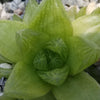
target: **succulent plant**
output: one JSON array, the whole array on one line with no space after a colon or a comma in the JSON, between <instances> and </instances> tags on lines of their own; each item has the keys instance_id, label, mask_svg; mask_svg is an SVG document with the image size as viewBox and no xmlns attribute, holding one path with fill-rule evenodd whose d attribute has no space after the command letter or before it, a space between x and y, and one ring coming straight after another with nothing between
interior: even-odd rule
<instances>
[{"instance_id":1,"label":"succulent plant","mask_svg":"<svg viewBox=\"0 0 100 100\"><path fill-rule=\"evenodd\" d=\"M83 72L84 70L98 60L100 56L100 44L99 40L100 38L99 34L100 26L100 14L92 14L88 15L82 14L76 13L77 17L72 17L76 19L70 20L71 13L68 18L68 12L66 12L61 1L59 0L43 0L39 6L35 0L30 0L26 8L25 15L23 21L0 21L0 55L4 58L3 62L9 62L16 66L14 66L12 71L8 78L8 79L5 85L4 91L4 95L0 99L1 100L14 100L18 99L29 100L78 100L100 100L100 87L94 79L90 77L87 73Z\"/></svg>"}]
</instances>

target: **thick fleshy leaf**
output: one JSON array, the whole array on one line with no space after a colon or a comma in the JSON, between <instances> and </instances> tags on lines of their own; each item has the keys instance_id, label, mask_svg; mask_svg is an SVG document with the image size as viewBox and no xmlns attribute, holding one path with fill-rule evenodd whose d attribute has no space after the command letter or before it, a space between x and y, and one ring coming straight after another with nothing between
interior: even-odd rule
<instances>
[{"instance_id":1,"label":"thick fleshy leaf","mask_svg":"<svg viewBox=\"0 0 100 100\"><path fill-rule=\"evenodd\" d=\"M38 3L37 5L36 0L29 0L25 10L25 14L23 20L23 21L28 24L34 19L31 18L33 18L35 14L34 13L38 6Z\"/></svg>"},{"instance_id":2,"label":"thick fleshy leaf","mask_svg":"<svg viewBox=\"0 0 100 100\"><path fill-rule=\"evenodd\" d=\"M4 90L6 95L10 97L21 98L25 99L24 98L28 99L35 98L45 95L50 89L51 86L48 84L44 82L39 78L34 70L33 65L21 62L20 62L18 63L17 63L7 82Z\"/></svg>"},{"instance_id":3,"label":"thick fleshy leaf","mask_svg":"<svg viewBox=\"0 0 100 100\"><path fill-rule=\"evenodd\" d=\"M33 100L56 100L56 99L52 93L51 92L41 97L34 99L30 99ZM30 100L28 99L23 99L26 100Z\"/></svg>"},{"instance_id":4,"label":"thick fleshy leaf","mask_svg":"<svg viewBox=\"0 0 100 100\"><path fill-rule=\"evenodd\" d=\"M88 29L94 27L95 25L99 25L100 23L100 15L86 15L88 16L84 16L77 19L73 21L72 26L73 24L73 29L75 37L76 36L84 36L89 34L85 34L87 30L88 32Z\"/></svg>"},{"instance_id":5,"label":"thick fleshy leaf","mask_svg":"<svg viewBox=\"0 0 100 100\"><path fill-rule=\"evenodd\" d=\"M44 34L46 35L38 33L33 31L34 30L28 29L24 29L26 30L22 30L17 33L17 39L16 39L18 44L20 48L20 50L22 54L22 59L26 59L27 60L28 59L32 61L33 61L34 57L34 55L36 55L39 51L40 50L44 47L47 42L48 40L49 42L49 38L50 39L48 35Z\"/></svg>"},{"instance_id":6,"label":"thick fleshy leaf","mask_svg":"<svg viewBox=\"0 0 100 100\"><path fill-rule=\"evenodd\" d=\"M94 42L99 48L100 46L100 24L98 25L96 25L88 29L85 33L86 35L83 37L89 40L90 42Z\"/></svg>"},{"instance_id":7,"label":"thick fleshy leaf","mask_svg":"<svg viewBox=\"0 0 100 100\"><path fill-rule=\"evenodd\" d=\"M99 39L100 35L100 15L98 14L92 14L90 15L81 17L74 21L73 22L74 35L77 36L83 37L85 39L90 40L88 41L93 42L100 47L100 41L99 43L100 37Z\"/></svg>"},{"instance_id":8,"label":"thick fleshy leaf","mask_svg":"<svg viewBox=\"0 0 100 100\"><path fill-rule=\"evenodd\" d=\"M90 41L85 40L79 37L71 37L69 42L70 42L69 46L70 50L69 55L70 55L67 61L67 65L69 66L70 70L70 74L73 75L74 75L82 71L86 68L93 64L99 59L100 55L100 50L95 44L90 42Z\"/></svg>"},{"instance_id":9,"label":"thick fleshy leaf","mask_svg":"<svg viewBox=\"0 0 100 100\"><path fill-rule=\"evenodd\" d=\"M66 66L62 68L58 68L50 71L38 71L38 75L45 81L53 85L61 85L63 82L64 84L64 82L66 79L68 75L69 71L69 70L68 66Z\"/></svg>"},{"instance_id":10,"label":"thick fleshy leaf","mask_svg":"<svg viewBox=\"0 0 100 100\"><path fill-rule=\"evenodd\" d=\"M16 43L16 33L17 31L26 27L23 23L18 22L14 21L0 21L0 54L11 61L14 62L18 61L20 57L20 51Z\"/></svg>"},{"instance_id":11,"label":"thick fleshy leaf","mask_svg":"<svg viewBox=\"0 0 100 100\"><path fill-rule=\"evenodd\" d=\"M100 85L91 77L86 73L84 72L82 73L81 73L73 77L71 77L68 79L66 81L63 85L59 87L55 87L53 90L53 92L57 100L100 100Z\"/></svg>"},{"instance_id":12,"label":"thick fleshy leaf","mask_svg":"<svg viewBox=\"0 0 100 100\"><path fill-rule=\"evenodd\" d=\"M70 22L66 15L66 12L61 1L62 0L43 0L43 1L40 5L36 11L34 20L32 22L30 25L31 29L35 31L35 32L44 33L49 35L49 37L60 37L64 39L69 38L67 37L72 35L72 27Z\"/></svg>"}]
</instances>

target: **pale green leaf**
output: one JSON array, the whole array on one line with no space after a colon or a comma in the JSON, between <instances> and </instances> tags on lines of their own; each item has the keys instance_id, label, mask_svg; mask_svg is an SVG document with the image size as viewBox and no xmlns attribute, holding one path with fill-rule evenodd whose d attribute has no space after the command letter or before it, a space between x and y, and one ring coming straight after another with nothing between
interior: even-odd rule
<instances>
[{"instance_id":1,"label":"pale green leaf","mask_svg":"<svg viewBox=\"0 0 100 100\"><path fill-rule=\"evenodd\" d=\"M94 42L99 48L100 46L100 23L99 25L95 25L95 26L88 29L86 33L88 35L84 36L89 39L89 40Z\"/></svg>"},{"instance_id":2,"label":"pale green leaf","mask_svg":"<svg viewBox=\"0 0 100 100\"><path fill-rule=\"evenodd\" d=\"M17 34L17 40L16 38L18 45L19 45L22 56L22 59L26 59L27 60L28 59L32 61L33 61L34 57L38 52L39 54L39 52L46 44L48 40L49 42L49 38L50 39L48 35L44 34L46 35L38 33L33 31L30 29L26 29L24 30L20 30Z\"/></svg>"},{"instance_id":3,"label":"pale green leaf","mask_svg":"<svg viewBox=\"0 0 100 100\"><path fill-rule=\"evenodd\" d=\"M39 33L43 34L42 33L50 35L48 36L50 37L60 37L64 39L69 38L67 37L72 35L72 27L70 22L66 15L66 12L63 6L61 1L59 0L43 0L43 1L40 5L36 11L34 20L32 22L30 25L30 28L36 32Z\"/></svg>"},{"instance_id":4,"label":"pale green leaf","mask_svg":"<svg viewBox=\"0 0 100 100\"><path fill-rule=\"evenodd\" d=\"M55 87L53 90L53 92L57 100L100 100L100 85L91 77L86 73L84 72L81 73L73 77L71 77L68 79L66 81L63 85L59 87Z\"/></svg>"},{"instance_id":5,"label":"pale green leaf","mask_svg":"<svg viewBox=\"0 0 100 100\"><path fill-rule=\"evenodd\" d=\"M38 6L38 3L37 5L36 0L29 0L25 10L25 14L23 20L26 24L29 24L33 19L31 18L33 18L35 14L34 13Z\"/></svg>"},{"instance_id":6,"label":"pale green leaf","mask_svg":"<svg viewBox=\"0 0 100 100\"><path fill-rule=\"evenodd\" d=\"M100 49L96 46L98 45L96 45L93 43L92 43L89 41L79 37L74 37L70 38L69 44L70 42L69 47L70 50L69 55L70 55L67 61L67 65L69 66L70 70L70 74L73 75L74 75L82 71L88 67L93 64L99 59L100 55Z\"/></svg>"},{"instance_id":7,"label":"pale green leaf","mask_svg":"<svg viewBox=\"0 0 100 100\"><path fill-rule=\"evenodd\" d=\"M75 36L79 36L90 41L91 42L95 43L99 48L100 46L100 41L99 43L100 37L99 39L100 35L100 15L98 14L92 14L90 15L81 17L74 21L73 22L73 26L74 34Z\"/></svg>"},{"instance_id":8,"label":"pale green leaf","mask_svg":"<svg viewBox=\"0 0 100 100\"><path fill-rule=\"evenodd\" d=\"M24 98L28 99L35 98L45 95L50 90L51 86L48 84L42 81L37 75L34 69L32 64L28 64L23 62L18 62L20 63L17 63L14 69L6 83L5 88L4 90L6 95L10 97L19 98L23 98L24 100Z\"/></svg>"},{"instance_id":9,"label":"pale green leaf","mask_svg":"<svg viewBox=\"0 0 100 100\"><path fill-rule=\"evenodd\" d=\"M0 54L4 57L8 59L13 62L14 62L18 61L21 56L20 51L16 43L16 33L17 31L26 27L23 23L18 22L14 21L0 21Z\"/></svg>"},{"instance_id":10,"label":"pale green leaf","mask_svg":"<svg viewBox=\"0 0 100 100\"><path fill-rule=\"evenodd\" d=\"M74 20L72 24L73 26L73 31L75 36L85 36L89 34L86 34L86 31L88 31L88 29L94 27L95 25L99 25L100 23L100 15L88 15L80 17L78 19Z\"/></svg>"}]
</instances>

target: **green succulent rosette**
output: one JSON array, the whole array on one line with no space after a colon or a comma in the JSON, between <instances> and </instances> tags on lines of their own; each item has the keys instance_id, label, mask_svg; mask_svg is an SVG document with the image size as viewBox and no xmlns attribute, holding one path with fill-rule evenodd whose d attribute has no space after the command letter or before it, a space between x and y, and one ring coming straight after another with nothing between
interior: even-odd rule
<instances>
[{"instance_id":1,"label":"green succulent rosette","mask_svg":"<svg viewBox=\"0 0 100 100\"><path fill-rule=\"evenodd\" d=\"M76 18L70 21L69 17L73 11L66 12L61 1L59 0L43 0L39 6L35 0L29 0L28 4L25 11L25 15L23 21L19 20L11 21L0 21L0 52L1 58L0 56L1 63L10 63L15 64L11 72L5 85L4 91L4 95L0 99L1 100L16 100L16 98L20 100L58 100L100 100L100 87L95 80L91 78L88 74L82 71L94 63L99 59L100 55L99 35L100 29L99 30L100 16L96 14L85 15L81 13L85 11L85 9L81 10L80 13L75 13Z\"/></svg>"}]
</instances>

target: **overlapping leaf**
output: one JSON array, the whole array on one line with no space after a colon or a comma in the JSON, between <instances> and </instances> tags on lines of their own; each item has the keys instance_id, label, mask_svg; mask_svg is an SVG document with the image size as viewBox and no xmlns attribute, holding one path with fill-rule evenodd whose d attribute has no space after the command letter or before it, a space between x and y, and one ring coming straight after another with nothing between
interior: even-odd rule
<instances>
[{"instance_id":1,"label":"overlapping leaf","mask_svg":"<svg viewBox=\"0 0 100 100\"><path fill-rule=\"evenodd\" d=\"M59 38L57 37L62 38L66 41L69 37L70 36L72 35L72 28L71 24L66 15L66 13L60 0L44 0L41 4L36 10L34 14L35 14L35 16L31 22L28 30L21 31L19 32L17 40L21 48L24 49L21 51L25 53L24 54L28 51L27 56L31 54L28 52L31 52L32 58L36 52L34 51L38 51L38 48L42 48L42 46L46 44L46 42L52 39Z\"/></svg>"},{"instance_id":2,"label":"overlapping leaf","mask_svg":"<svg viewBox=\"0 0 100 100\"><path fill-rule=\"evenodd\" d=\"M67 80L66 81L63 85L59 87L55 87L53 90L53 92L57 100L67 100L65 99L72 100L100 100L100 88L99 84L86 73L83 72L83 73L77 75L73 77L71 77Z\"/></svg>"},{"instance_id":3,"label":"overlapping leaf","mask_svg":"<svg viewBox=\"0 0 100 100\"><path fill-rule=\"evenodd\" d=\"M84 38L77 37L74 37L70 38L70 42L69 40L70 46L69 45L70 49L69 55L70 55L67 61L67 63L70 69L70 74L73 75L74 75L80 72L94 63L98 60L100 56L99 53L100 49L94 44L93 44L89 41L82 39Z\"/></svg>"},{"instance_id":4,"label":"overlapping leaf","mask_svg":"<svg viewBox=\"0 0 100 100\"><path fill-rule=\"evenodd\" d=\"M20 52L19 48L16 43L16 33L17 31L26 27L26 25L22 23L14 21L0 21L0 54L11 61L14 62L18 61L21 56L19 55L21 55Z\"/></svg>"},{"instance_id":5,"label":"overlapping leaf","mask_svg":"<svg viewBox=\"0 0 100 100\"><path fill-rule=\"evenodd\" d=\"M64 39L65 39L72 35L72 27L70 22L66 15L65 9L64 9L63 5L62 5L60 0L43 0L43 1L37 10L36 9L35 17L31 24L30 25L31 29L35 31L36 32L41 32L45 34L48 34L50 38L51 37L60 37Z\"/></svg>"},{"instance_id":6,"label":"overlapping leaf","mask_svg":"<svg viewBox=\"0 0 100 100\"><path fill-rule=\"evenodd\" d=\"M34 70L33 66L30 64L28 64L24 62L21 62L17 63L7 82L5 88L5 94L10 97L19 98L28 98L28 99L39 97L44 95L50 90L51 86L44 82L39 78Z\"/></svg>"},{"instance_id":7,"label":"overlapping leaf","mask_svg":"<svg viewBox=\"0 0 100 100\"><path fill-rule=\"evenodd\" d=\"M26 30L22 30L17 33L17 42L20 48L20 50L22 54L22 61L24 59L28 60L33 61L35 55L46 45L47 41L49 41L49 39L50 39L48 35L46 35L39 33L32 31L34 30L28 29L24 29Z\"/></svg>"},{"instance_id":8,"label":"overlapping leaf","mask_svg":"<svg viewBox=\"0 0 100 100\"><path fill-rule=\"evenodd\" d=\"M66 13L62 4L60 0L43 0L41 4L37 8L37 2L36 4L35 0L30 0L27 8L26 9L26 13L23 21L27 24L28 24L28 28L23 22L19 22L13 21L15 22L5 21L0 21L0 54L5 58L17 63L8 80L5 87L5 92L7 96L16 98L31 99L38 98L35 100L46 100L50 96L51 98L49 99L55 99L53 95L48 95L43 97L40 96L42 96L48 93L51 88L51 85L47 84L49 83L57 85L60 84L60 85L64 82L68 75L69 71L69 66L70 68L70 75L74 75L82 71L89 66L95 62L99 57L99 38L96 37L99 36L99 30L100 16L95 14L90 15L79 18L72 23L73 25L74 31L74 35L72 38L73 32L72 26L66 15ZM80 100L81 96L83 100L95 100L94 95L96 95L96 100L100 100L99 92L100 94L100 87L96 84L94 80L90 79L87 74L82 73L78 76L72 77L74 78L69 78L67 82L60 87L58 87L54 88L53 93L54 93L57 100L66 100L66 98L70 99L71 100ZM38 65L34 66L34 57L42 50L44 50L48 43L52 44L45 49L48 49L55 53L53 53L49 55L50 61L51 61L49 67L50 68L54 69L47 72L45 71L43 72L41 71L48 67L43 65L47 63L46 60L46 56L45 58L43 54L42 56L43 60L42 58L43 64L42 62L38 62ZM51 43L51 39L52 40L58 39L58 38L65 42L65 44L61 44L61 46L56 43L55 41ZM68 66L68 67L64 67L62 66L63 60L62 62L62 58L64 58L64 65L66 60ZM84 8L81 14L81 11L78 17L84 15L82 14L85 10ZM61 69L56 67L61 64ZM66 48L66 44L68 44L68 48ZM58 57L57 58L57 62L55 62L56 57ZM88 94L87 95L86 90L88 90ZM60 55L61 59L57 56ZM91 28L93 28L93 29L91 33ZM39 66L40 63L43 66ZM80 88L79 85L83 85ZM57 53L57 55L55 56L54 54ZM78 94L81 93L80 97ZM9 31L10 27L12 29ZM17 39L17 43L16 45L16 41ZM17 61L22 60L19 62ZM34 8L34 13L33 11ZM94 22L92 21L95 20Z\"/></svg>"},{"instance_id":9,"label":"overlapping leaf","mask_svg":"<svg viewBox=\"0 0 100 100\"><path fill-rule=\"evenodd\" d=\"M68 66L64 66L63 68L57 68L53 70L49 71L38 71L38 75L45 81L53 85L58 85L58 86L64 83L68 75L69 71L69 70Z\"/></svg>"},{"instance_id":10,"label":"overlapping leaf","mask_svg":"<svg viewBox=\"0 0 100 100\"><path fill-rule=\"evenodd\" d=\"M81 17L75 20L75 22L74 20L72 24L73 26L74 35L77 36L84 36L90 34L88 33L86 34L87 31L91 28L92 30L92 26L93 27L100 24L100 15L88 15Z\"/></svg>"},{"instance_id":11,"label":"overlapping leaf","mask_svg":"<svg viewBox=\"0 0 100 100\"><path fill-rule=\"evenodd\" d=\"M99 43L100 37L99 39L100 35L100 32L99 34L100 30L100 15L96 14L98 15L94 14L92 14L90 15L81 17L74 21L73 24L74 35L76 36L80 36L84 38L85 39L87 39L91 42L93 42L100 47L100 41Z\"/></svg>"}]
</instances>

